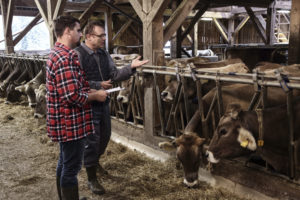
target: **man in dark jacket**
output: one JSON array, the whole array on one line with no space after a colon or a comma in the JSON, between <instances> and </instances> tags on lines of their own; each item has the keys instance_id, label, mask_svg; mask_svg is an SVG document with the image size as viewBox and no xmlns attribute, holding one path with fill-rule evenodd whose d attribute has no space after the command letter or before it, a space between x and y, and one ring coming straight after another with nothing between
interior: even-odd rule
<instances>
[{"instance_id":1,"label":"man in dark jacket","mask_svg":"<svg viewBox=\"0 0 300 200\"><path fill-rule=\"evenodd\" d=\"M127 80L135 71L137 67L139 67L148 62L149 61L139 61L140 57L132 61L131 65L126 66L118 70L108 52L104 50L106 36L103 24L99 21L92 21L87 24L84 32L85 36L85 42L75 49L78 53L80 62L87 76L87 79L92 89L108 89L112 87L112 82ZM109 108L109 98L104 102L98 102L96 101L92 102L93 123L94 123L96 134L90 135L87 138L87 143L85 147L84 158L84 165L86 169L88 177L88 185L92 192L99 194L105 193L105 189L100 185L97 179L96 173L100 157L105 151L111 135L111 124Z\"/></svg>"}]
</instances>

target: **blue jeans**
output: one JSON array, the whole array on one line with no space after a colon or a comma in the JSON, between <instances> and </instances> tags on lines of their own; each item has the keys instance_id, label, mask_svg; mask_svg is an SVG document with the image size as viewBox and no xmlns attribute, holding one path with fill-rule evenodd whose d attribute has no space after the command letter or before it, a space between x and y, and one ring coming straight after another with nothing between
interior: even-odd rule
<instances>
[{"instance_id":1,"label":"blue jeans","mask_svg":"<svg viewBox=\"0 0 300 200\"><path fill-rule=\"evenodd\" d=\"M86 140L85 138L81 139L67 142L59 142L60 148L59 161L58 161L56 173L57 177L60 177L60 181L61 187L72 187L78 185L77 175L81 169L84 152L84 148Z\"/></svg>"}]
</instances>

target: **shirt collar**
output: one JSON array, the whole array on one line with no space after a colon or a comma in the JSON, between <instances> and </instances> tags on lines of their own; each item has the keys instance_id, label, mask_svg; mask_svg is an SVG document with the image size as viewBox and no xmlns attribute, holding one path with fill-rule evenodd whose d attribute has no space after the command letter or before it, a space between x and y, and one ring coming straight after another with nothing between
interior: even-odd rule
<instances>
[{"instance_id":1,"label":"shirt collar","mask_svg":"<svg viewBox=\"0 0 300 200\"><path fill-rule=\"evenodd\" d=\"M94 54L95 52L91 49L83 42L82 41L81 45L88 53L90 55ZM102 54L103 52L103 50L99 48L99 49L96 50L96 53Z\"/></svg>"}]
</instances>

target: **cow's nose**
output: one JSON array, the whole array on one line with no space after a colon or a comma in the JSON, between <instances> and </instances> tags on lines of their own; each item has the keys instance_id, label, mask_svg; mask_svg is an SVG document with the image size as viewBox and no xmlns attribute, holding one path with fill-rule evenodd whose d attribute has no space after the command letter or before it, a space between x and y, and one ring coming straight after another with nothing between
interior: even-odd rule
<instances>
[{"instance_id":1,"label":"cow's nose","mask_svg":"<svg viewBox=\"0 0 300 200\"><path fill-rule=\"evenodd\" d=\"M161 97L166 97L168 94L169 93L164 91L161 93Z\"/></svg>"},{"instance_id":2,"label":"cow's nose","mask_svg":"<svg viewBox=\"0 0 300 200\"><path fill-rule=\"evenodd\" d=\"M205 153L205 157L208 158L209 154L207 150Z\"/></svg>"},{"instance_id":3,"label":"cow's nose","mask_svg":"<svg viewBox=\"0 0 300 200\"><path fill-rule=\"evenodd\" d=\"M122 102L123 101L123 97L117 97L117 101L120 102Z\"/></svg>"}]
</instances>

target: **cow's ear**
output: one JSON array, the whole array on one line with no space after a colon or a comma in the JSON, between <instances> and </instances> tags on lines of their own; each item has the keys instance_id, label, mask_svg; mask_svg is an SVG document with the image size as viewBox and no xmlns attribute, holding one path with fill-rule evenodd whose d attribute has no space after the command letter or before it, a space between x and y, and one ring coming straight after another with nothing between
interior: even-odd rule
<instances>
[{"instance_id":1,"label":"cow's ear","mask_svg":"<svg viewBox=\"0 0 300 200\"><path fill-rule=\"evenodd\" d=\"M237 141L240 143L241 147L246 148L252 151L255 151L257 148L256 142L254 137L253 136L250 131L249 131L244 128L241 128L237 131L239 131L239 135L238 136Z\"/></svg>"},{"instance_id":2,"label":"cow's ear","mask_svg":"<svg viewBox=\"0 0 300 200\"><path fill-rule=\"evenodd\" d=\"M169 142L171 141L161 142L157 145L162 149L166 151L171 151L176 150L177 144L176 146L176 142L174 139L173 141Z\"/></svg>"},{"instance_id":3,"label":"cow's ear","mask_svg":"<svg viewBox=\"0 0 300 200\"><path fill-rule=\"evenodd\" d=\"M232 103L234 104L229 104L226 109L226 113L225 114L230 116L231 118L236 119L237 119L237 118L239 114L242 110L240 104L236 104Z\"/></svg>"},{"instance_id":4,"label":"cow's ear","mask_svg":"<svg viewBox=\"0 0 300 200\"><path fill-rule=\"evenodd\" d=\"M205 140L205 138L203 138L197 137L195 144L198 146L202 146L200 145L204 144Z\"/></svg>"}]
</instances>

